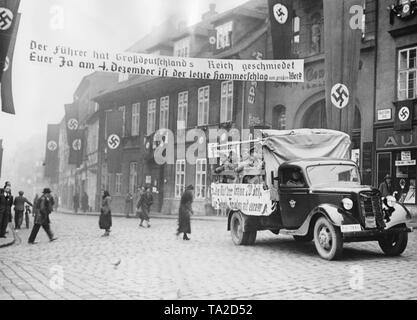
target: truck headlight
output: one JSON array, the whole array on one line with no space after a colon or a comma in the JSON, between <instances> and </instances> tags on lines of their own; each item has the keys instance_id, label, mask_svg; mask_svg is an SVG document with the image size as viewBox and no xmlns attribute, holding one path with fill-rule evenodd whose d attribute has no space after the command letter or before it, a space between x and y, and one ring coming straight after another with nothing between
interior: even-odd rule
<instances>
[{"instance_id":1,"label":"truck headlight","mask_svg":"<svg viewBox=\"0 0 417 320\"><path fill-rule=\"evenodd\" d=\"M343 200L342 198L342 204L344 209L349 211L350 210L353 208L353 202L352 200L348 198L344 198Z\"/></svg>"},{"instance_id":2,"label":"truck headlight","mask_svg":"<svg viewBox=\"0 0 417 320\"><path fill-rule=\"evenodd\" d=\"M392 196L387 196L386 199L386 203L388 207L393 208L396 202L396 198Z\"/></svg>"}]
</instances>

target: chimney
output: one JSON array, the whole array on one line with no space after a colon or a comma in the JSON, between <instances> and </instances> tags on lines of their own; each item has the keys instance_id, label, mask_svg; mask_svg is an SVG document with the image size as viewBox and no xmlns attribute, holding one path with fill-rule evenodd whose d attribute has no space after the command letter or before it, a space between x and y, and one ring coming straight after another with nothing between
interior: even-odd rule
<instances>
[{"instance_id":1,"label":"chimney","mask_svg":"<svg viewBox=\"0 0 417 320\"><path fill-rule=\"evenodd\" d=\"M216 4L214 3L210 3L209 6L209 11L203 14L202 16L202 20L206 20L209 19L217 14L216 9Z\"/></svg>"}]
</instances>

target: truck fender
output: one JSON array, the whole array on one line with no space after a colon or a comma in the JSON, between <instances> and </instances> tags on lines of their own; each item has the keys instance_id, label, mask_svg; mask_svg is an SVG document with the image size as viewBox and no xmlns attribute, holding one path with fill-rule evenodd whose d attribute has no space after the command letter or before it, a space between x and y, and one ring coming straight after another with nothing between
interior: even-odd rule
<instances>
[{"instance_id":1,"label":"truck fender","mask_svg":"<svg viewBox=\"0 0 417 320\"><path fill-rule=\"evenodd\" d=\"M393 211L389 222L386 222L386 226L385 229L389 229L397 225L402 224L409 223L411 219L412 221L412 216L408 209L406 207L399 203L395 203L394 206L394 211Z\"/></svg>"},{"instance_id":2,"label":"truck fender","mask_svg":"<svg viewBox=\"0 0 417 320\"><path fill-rule=\"evenodd\" d=\"M321 204L315 208L311 211L302 225L297 231L294 235L305 236L311 233L314 227L314 224L317 219L322 216L326 217L329 221L331 223L335 226L339 227L344 224L358 224L358 222L350 215L346 213L337 206L330 204Z\"/></svg>"},{"instance_id":3,"label":"truck fender","mask_svg":"<svg viewBox=\"0 0 417 320\"><path fill-rule=\"evenodd\" d=\"M259 218L258 216L250 216L246 215L240 211L236 210L230 210L228 213L227 231L230 231L231 225L231 219L233 214L238 212L241 216L243 220L243 224L242 226L243 232L252 231L258 231L257 226L258 226L257 222Z\"/></svg>"}]
</instances>

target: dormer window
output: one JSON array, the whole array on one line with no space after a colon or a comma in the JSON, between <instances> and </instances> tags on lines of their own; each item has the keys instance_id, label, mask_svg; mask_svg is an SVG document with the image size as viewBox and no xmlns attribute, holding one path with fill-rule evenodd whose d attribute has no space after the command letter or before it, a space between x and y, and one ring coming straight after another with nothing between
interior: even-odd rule
<instances>
[{"instance_id":1,"label":"dormer window","mask_svg":"<svg viewBox=\"0 0 417 320\"><path fill-rule=\"evenodd\" d=\"M174 44L174 56L177 57L189 57L190 55L190 39L189 37L178 40Z\"/></svg>"},{"instance_id":2,"label":"dormer window","mask_svg":"<svg viewBox=\"0 0 417 320\"><path fill-rule=\"evenodd\" d=\"M127 81L129 78L129 74L127 73L119 73L118 76L118 80L119 84L121 82Z\"/></svg>"},{"instance_id":3,"label":"dormer window","mask_svg":"<svg viewBox=\"0 0 417 320\"><path fill-rule=\"evenodd\" d=\"M231 34L232 36L233 22L231 21L216 27L217 35L217 45L216 47L218 50L227 48L231 46L232 43Z\"/></svg>"}]
</instances>

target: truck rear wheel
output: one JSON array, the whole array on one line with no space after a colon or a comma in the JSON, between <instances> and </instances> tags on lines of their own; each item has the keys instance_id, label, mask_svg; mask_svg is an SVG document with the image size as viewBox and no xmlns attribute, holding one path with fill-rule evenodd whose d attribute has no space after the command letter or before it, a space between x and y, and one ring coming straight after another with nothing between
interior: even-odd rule
<instances>
[{"instance_id":1,"label":"truck rear wheel","mask_svg":"<svg viewBox=\"0 0 417 320\"><path fill-rule=\"evenodd\" d=\"M231 218L231 233L232 241L233 241L235 245L252 245L254 244L256 240L257 233L256 231L246 232L243 231L244 221L241 213L239 212L234 212Z\"/></svg>"},{"instance_id":2,"label":"truck rear wheel","mask_svg":"<svg viewBox=\"0 0 417 320\"><path fill-rule=\"evenodd\" d=\"M405 250L407 246L408 242L408 233L406 232L402 232L394 234L388 235L378 241L380 247L387 256L398 256L402 254Z\"/></svg>"},{"instance_id":3,"label":"truck rear wheel","mask_svg":"<svg viewBox=\"0 0 417 320\"><path fill-rule=\"evenodd\" d=\"M314 228L314 243L317 251L322 258L328 260L334 260L340 257L343 250L343 242L341 233L340 229L334 226L326 218L322 217L316 221Z\"/></svg>"}]
</instances>

